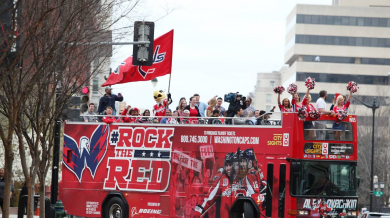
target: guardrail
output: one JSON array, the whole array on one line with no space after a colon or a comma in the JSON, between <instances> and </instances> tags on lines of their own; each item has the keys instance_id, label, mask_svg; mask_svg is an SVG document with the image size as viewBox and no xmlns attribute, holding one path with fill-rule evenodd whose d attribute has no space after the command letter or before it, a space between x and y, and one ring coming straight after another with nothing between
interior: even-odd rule
<instances>
[{"instance_id":1,"label":"guardrail","mask_svg":"<svg viewBox=\"0 0 390 218\"><path fill-rule=\"evenodd\" d=\"M179 116L175 117L171 116L145 116L111 115L80 115L80 120L67 120L68 123L75 122L83 122L85 117L95 117L96 122L102 122L102 118L108 116L117 119L116 123L135 124L172 124L195 125L281 125L282 116L280 112L274 112L261 115L258 118L254 117L246 118L248 117L189 117ZM166 118L168 122L166 123L159 123L164 118ZM125 118L129 118L131 122L124 122Z\"/></svg>"}]
</instances>

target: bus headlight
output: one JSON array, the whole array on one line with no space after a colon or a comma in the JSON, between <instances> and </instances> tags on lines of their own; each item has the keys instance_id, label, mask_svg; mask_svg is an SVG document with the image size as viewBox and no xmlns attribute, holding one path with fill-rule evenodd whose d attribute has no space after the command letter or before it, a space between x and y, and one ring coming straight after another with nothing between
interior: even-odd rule
<instances>
[{"instance_id":1,"label":"bus headlight","mask_svg":"<svg viewBox=\"0 0 390 218\"><path fill-rule=\"evenodd\" d=\"M307 210L298 210L298 215L306 216L309 215L309 211Z\"/></svg>"}]
</instances>

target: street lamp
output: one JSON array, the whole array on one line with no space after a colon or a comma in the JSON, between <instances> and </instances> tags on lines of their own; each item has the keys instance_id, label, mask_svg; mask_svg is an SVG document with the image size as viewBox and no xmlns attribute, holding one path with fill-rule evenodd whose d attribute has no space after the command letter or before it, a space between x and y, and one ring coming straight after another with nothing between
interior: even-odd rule
<instances>
[{"instance_id":1,"label":"street lamp","mask_svg":"<svg viewBox=\"0 0 390 218\"><path fill-rule=\"evenodd\" d=\"M380 188L383 189L384 189L385 185L385 183L384 182L380 182Z\"/></svg>"},{"instance_id":2,"label":"street lamp","mask_svg":"<svg viewBox=\"0 0 390 218\"><path fill-rule=\"evenodd\" d=\"M376 99L374 96L373 100L373 104L371 105L369 105L361 101L356 98L353 99L355 99L362 103L362 104L368 108L371 108L373 113L372 132L372 146L371 165L371 182L370 187L371 191L370 198L370 211L373 211L373 204L372 206L373 200L373 186L374 174L373 176L374 168L374 141L375 123L375 112L379 107L380 106L376 104Z\"/></svg>"}]
</instances>

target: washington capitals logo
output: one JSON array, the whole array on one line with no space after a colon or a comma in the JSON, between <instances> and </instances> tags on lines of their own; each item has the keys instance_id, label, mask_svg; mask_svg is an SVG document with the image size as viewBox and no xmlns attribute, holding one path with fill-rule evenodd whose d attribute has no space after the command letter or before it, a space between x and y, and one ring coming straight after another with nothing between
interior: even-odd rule
<instances>
[{"instance_id":1,"label":"washington capitals logo","mask_svg":"<svg viewBox=\"0 0 390 218\"><path fill-rule=\"evenodd\" d=\"M117 74L119 74L120 68L121 66L125 66L126 64L126 62L122 62L112 73Z\"/></svg>"},{"instance_id":2,"label":"washington capitals logo","mask_svg":"<svg viewBox=\"0 0 390 218\"><path fill-rule=\"evenodd\" d=\"M81 182L83 172L86 166L88 168L93 178L94 178L96 171L98 167L105 155L107 150L108 136L109 128L108 130L108 125L99 125L92 134L91 138L84 136L80 137L78 144L72 137L65 134L64 133L63 151L63 162L66 167L72 172L76 175L77 179Z\"/></svg>"},{"instance_id":3,"label":"washington capitals logo","mask_svg":"<svg viewBox=\"0 0 390 218\"><path fill-rule=\"evenodd\" d=\"M160 48L160 45L157 45L153 55L153 64L157 64L163 62L165 59L166 52L162 53L158 53ZM138 66L138 71L144 79L148 75L146 74L154 73L155 69L156 68L152 68L145 71L142 68L142 66Z\"/></svg>"}]
</instances>

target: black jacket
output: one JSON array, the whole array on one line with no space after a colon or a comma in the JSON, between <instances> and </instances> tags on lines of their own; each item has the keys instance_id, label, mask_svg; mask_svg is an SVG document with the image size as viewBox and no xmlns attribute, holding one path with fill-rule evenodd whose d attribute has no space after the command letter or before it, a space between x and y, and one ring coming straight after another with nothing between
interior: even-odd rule
<instances>
[{"instance_id":1,"label":"black jacket","mask_svg":"<svg viewBox=\"0 0 390 218\"><path fill-rule=\"evenodd\" d=\"M240 107L244 110L247 107L245 102L243 100L237 101L237 100L229 104L227 115L227 117L234 117L236 108L239 107Z\"/></svg>"},{"instance_id":2,"label":"black jacket","mask_svg":"<svg viewBox=\"0 0 390 218\"><path fill-rule=\"evenodd\" d=\"M115 101L119 101L122 102L123 100L123 96L119 97L117 95L113 94L112 94L109 96L108 96L105 94L104 96L100 98L99 104L98 111L100 114L109 106L111 106L115 111Z\"/></svg>"},{"instance_id":3,"label":"black jacket","mask_svg":"<svg viewBox=\"0 0 390 218\"><path fill-rule=\"evenodd\" d=\"M197 106L195 106L196 109L198 113L197 117L201 117L199 110ZM190 110L190 105L187 105L184 109L183 111L187 109L189 112Z\"/></svg>"}]
</instances>

